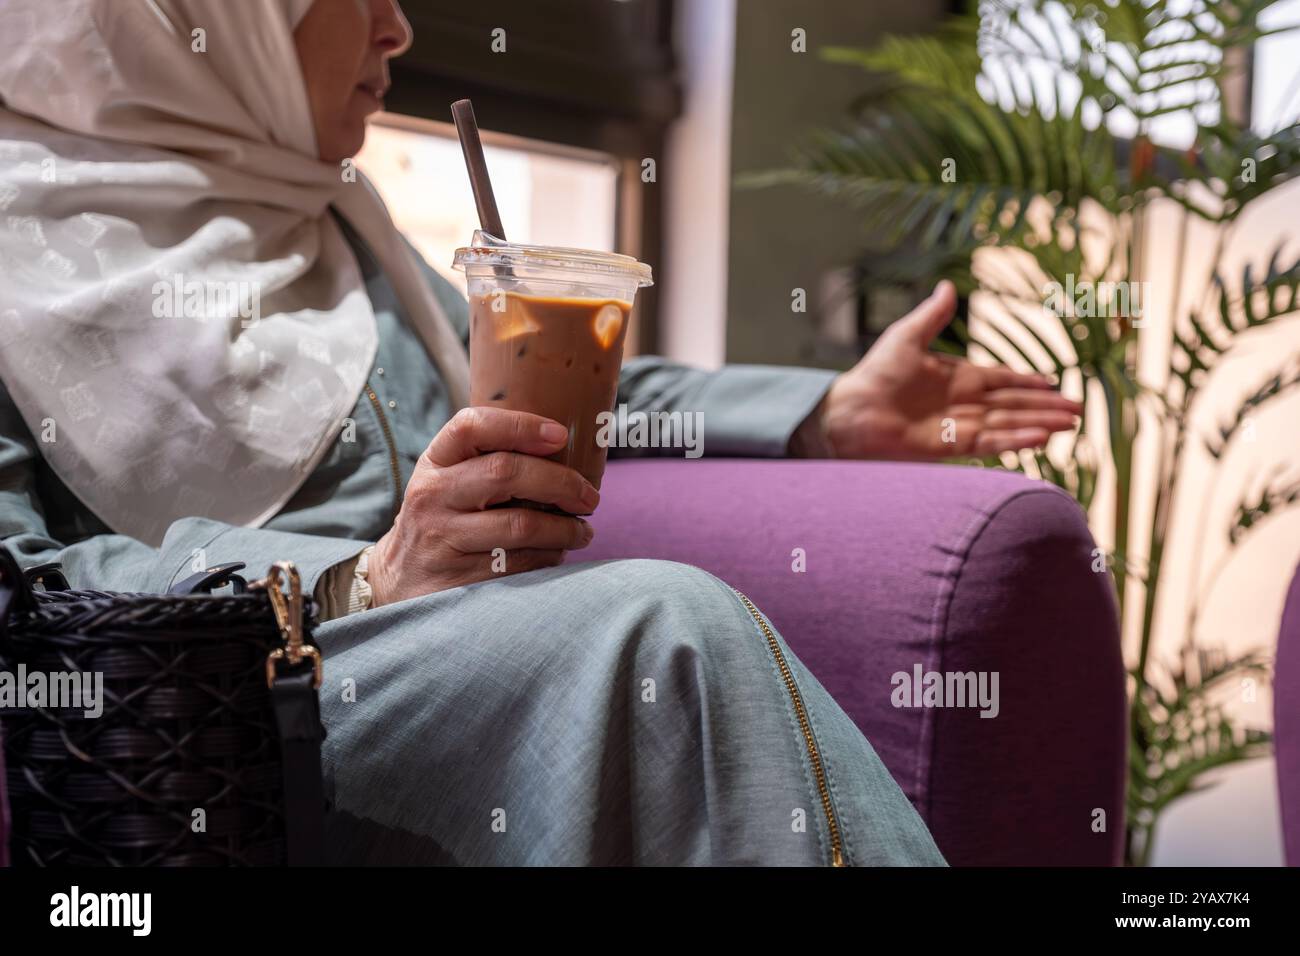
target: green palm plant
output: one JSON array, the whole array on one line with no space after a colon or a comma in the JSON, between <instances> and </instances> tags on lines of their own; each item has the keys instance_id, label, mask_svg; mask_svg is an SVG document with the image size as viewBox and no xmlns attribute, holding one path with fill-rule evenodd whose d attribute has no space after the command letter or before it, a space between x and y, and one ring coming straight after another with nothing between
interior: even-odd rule
<instances>
[{"instance_id":1,"label":"green palm plant","mask_svg":"<svg viewBox=\"0 0 1300 956\"><path fill-rule=\"evenodd\" d=\"M1064 487L1087 509L1093 504L1102 454L1108 454L1115 488L1110 561L1123 621L1138 620L1130 678L1131 730L1127 860L1140 866L1149 860L1157 816L1170 802L1203 786L1206 771L1267 752L1268 734L1240 726L1221 709L1223 689L1268 667L1263 655L1228 656L1200 645L1196 618L1217 575L1197 581L1180 660L1164 661L1150 653L1156 602L1180 472L1189 450L1198 443L1219 463L1257 409L1300 386L1300 364L1274 369L1211 439L1197 436L1190 412L1217 364L1251 334L1299 311L1300 263L1279 246L1267 263L1227 276L1224 253L1243 210L1293 176L1300 153L1300 125L1257 136L1231 115L1229 93L1254 42L1270 33L1259 20L1277 0L1021 0L988 1L929 36L890 36L873 49L826 48L825 59L864 68L872 77L846 128L819 133L798 150L791 168L741 177L744 187L796 183L850 202L860 209L894 280L947 276L964 292L981 291L955 330L966 345L1006 364L1030 366L1080 385L1084 403L1104 402L1104 416L1086 412L1066 454L1029 453L984 463L1018 468ZM1180 213L1167 381L1144 382L1137 372L1138 338L1145 333L1138 297L1153 202L1176 203ZM1229 554L1262 522L1300 499L1300 483L1278 475L1239 506L1228 536ZM1147 428L1157 433L1154 517L1139 544L1132 517L1141 490L1134 487L1134 444ZM1217 249L1198 298L1181 292L1197 287L1186 263L1189 227L1198 220L1217 230ZM1152 142L1153 126L1181 122L1193 145L1179 151ZM1047 288L1093 289L1092 308L1066 297L1045 308ZM1105 419L1104 434L1094 441L1087 422Z\"/></svg>"}]
</instances>

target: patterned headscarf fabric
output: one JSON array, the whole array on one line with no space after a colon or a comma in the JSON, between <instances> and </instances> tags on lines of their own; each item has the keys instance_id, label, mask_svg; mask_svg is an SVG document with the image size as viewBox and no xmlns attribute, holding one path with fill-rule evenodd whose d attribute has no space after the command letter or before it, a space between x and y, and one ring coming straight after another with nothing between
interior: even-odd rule
<instances>
[{"instance_id":1,"label":"patterned headscarf fabric","mask_svg":"<svg viewBox=\"0 0 1300 956\"><path fill-rule=\"evenodd\" d=\"M0 376L54 472L111 529L157 545L172 520L193 514L256 527L281 509L328 451L365 384L377 346L376 322L356 261L330 209L342 214L374 252L442 375L455 408L467 402L468 370L464 350L372 186L355 169L321 162L292 34L313 0L5 0L0 6Z\"/></svg>"}]
</instances>

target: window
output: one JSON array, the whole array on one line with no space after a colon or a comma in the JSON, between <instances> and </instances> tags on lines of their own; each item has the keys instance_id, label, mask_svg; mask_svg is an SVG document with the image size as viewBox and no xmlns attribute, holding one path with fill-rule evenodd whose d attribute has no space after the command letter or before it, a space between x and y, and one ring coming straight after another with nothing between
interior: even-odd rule
<instances>
[{"instance_id":1,"label":"window","mask_svg":"<svg viewBox=\"0 0 1300 956\"><path fill-rule=\"evenodd\" d=\"M1300 120L1300 57L1300 0L1284 0L1261 15L1261 23L1266 29L1287 31L1263 38L1255 43L1252 99L1253 107L1252 125L1256 132L1266 135Z\"/></svg>"},{"instance_id":2,"label":"window","mask_svg":"<svg viewBox=\"0 0 1300 956\"><path fill-rule=\"evenodd\" d=\"M484 132L483 138L495 196L508 237L519 242L608 250L615 247L618 165L609 155ZM467 244L479 223L459 143L453 125L383 114L371 124L363 151L357 157L358 166L376 184L398 226L432 266L464 291L464 275L451 269L453 250Z\"/></svg>"}]
</instances>

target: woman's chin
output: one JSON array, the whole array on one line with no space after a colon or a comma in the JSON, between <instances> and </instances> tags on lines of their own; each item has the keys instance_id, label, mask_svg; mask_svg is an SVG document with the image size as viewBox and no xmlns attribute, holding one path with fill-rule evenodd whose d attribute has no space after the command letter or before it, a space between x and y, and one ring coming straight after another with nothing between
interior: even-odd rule
<instances>
[{"instance_id":1,"label":"woman's chin","mask_svg":"<svg viewBox=\"0 0 1300 956\"><path fill-rule=\"evenodd\" d=\"M334 131L331 135L323 137L318 135L318 155L322 161L330 163L339 163L356 155L362 148L366 134L366 125L363 117L354 123L350 122L345 126Z\"/></svg>"}]
</instances>

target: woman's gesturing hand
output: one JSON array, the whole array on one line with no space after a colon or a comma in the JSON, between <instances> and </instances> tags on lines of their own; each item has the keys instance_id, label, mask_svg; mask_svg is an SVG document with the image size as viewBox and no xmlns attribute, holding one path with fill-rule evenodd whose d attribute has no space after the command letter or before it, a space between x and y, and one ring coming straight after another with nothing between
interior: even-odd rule
<instances>
[{"instance_id":1,"label":"woman's gesturing hand","mask_svg":"<svg viewBox=\"0 0 1300 956\"><path fill-rule=\"evenodd\" d=\"M1082 405L1059 394L1043 376L1016 372L1003 367L979 365L929 351L930 344L952 319L956 305L956 291L946 280L916 309L890 326L855 367L836 378L821 405L822 426L836 457L931 460L967 455L990 456L1004 451L1041 447L1056 432L1075 428Z\"/></svg>"},{"instance_id":2,"label":"woman's gesturing hand","mask_svg":"<svg viewBox=\"0 0 1300 956\"><path fill-rule=\"evenodd\" d=\"M515 497L554 505L571 513L591 514L600 495L578 472L542 457L559 451L568 441L568 430L556 422L533 414L488 407L463 408L439 432L417 464L395 524L376 545L367 571L376 606L484 580L501 573L515 573L560 564L566 550L585 547L593 537L590 525L582 519L521 507L489 508Z\"/></svg>"}]
</instances>

